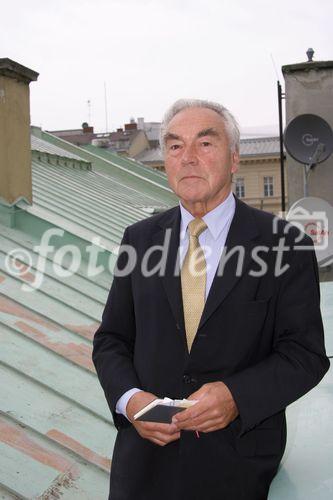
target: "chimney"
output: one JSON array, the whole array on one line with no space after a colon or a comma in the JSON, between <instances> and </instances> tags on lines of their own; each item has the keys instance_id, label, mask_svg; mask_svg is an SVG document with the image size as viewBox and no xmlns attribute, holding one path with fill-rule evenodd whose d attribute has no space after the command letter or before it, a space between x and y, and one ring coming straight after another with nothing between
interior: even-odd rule
<instances>
[{"instance_id":1,"label":"chimney","mask_svg":"<svg viewBox=\"0 0 333 500\"><path fill-rule=\"evenodd\" d=\"M94 133L94 127L88 126L90 125L86 122L85 121L82 125L83 133Z\"/></svg>"},{"instance_id":2,"label":"chimney","mask_svg":"<svg viewBox=\"0 0 333 500\"><path fill-rule=\"evenodd\" d=\"M124 125L125 132L126 131L133 130L137 130L137 125L134 121L134 123L130 122L132 123L128 123Z\"/></svg>"},{"instance_id":3,"label":"chimney","mask_svg":"<svg viewBox=\"0 0 333 500\"><path fill-rule=\"evenodd\" d=\"M324 119L333 129L333 60L321 61L313 61L314 51L312 47L306 51L307 61L281 66L285 81L286 120L287 124L296 117L303 114L314 114ZM322 198L333 205L333 155L311 171L308 181L309 196ZM289 206L304 196L304 168L287 153L287 174Z\"/></svg>"},{"instance_id":4,"label":"chimney","mask_svg":"<svg viewBox=\"0 0 333 500\"><path fill-rule=\"evenodd\" d=\"M144 128L144 118L142 117L138 117L137 120L137 128L140 130L144 130L145 126Z\"/></svg>"},{"instance_id":5,"label":"chimney","mask_svg":"<svg viewBox=\"0 0 333 500\"><path fill-rule=\"evenodd\" d=\"M25 199L28 203L32 204L31 152L30 131L30 104L29 85L31 81L36 81L39 74L7 58L0 58L0 65L0 179L0 204L13 205L21 199Z\"/></svg>"}]
</instances>

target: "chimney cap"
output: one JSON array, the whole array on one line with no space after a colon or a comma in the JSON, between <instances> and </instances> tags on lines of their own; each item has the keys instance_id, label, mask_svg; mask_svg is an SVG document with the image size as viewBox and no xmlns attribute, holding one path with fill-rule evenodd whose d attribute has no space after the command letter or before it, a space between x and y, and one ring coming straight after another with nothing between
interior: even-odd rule
<instances>
[{"instance_id":1,"label":"chimney cap","mask_svg":"<svg viewBox=\"0 0 333 500\"><path fill-rule=\"evenodd\" d=\"M32 81L36 81L38 79L39 73L36 72L8 58L0 58L0 76L6 76L28 84Z\"/></svg>"}]
</instances>

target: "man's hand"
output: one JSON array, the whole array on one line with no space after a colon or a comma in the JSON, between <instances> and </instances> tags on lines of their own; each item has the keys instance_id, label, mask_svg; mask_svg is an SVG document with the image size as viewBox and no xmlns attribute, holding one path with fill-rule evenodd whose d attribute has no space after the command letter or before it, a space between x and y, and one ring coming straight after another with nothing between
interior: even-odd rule
<instances>
[{"instance_id":1,"label":"man's hand","mask_svg":"<svg viewBox=\"0 0 333 500\"><path fill-rule=\"evenodd\" d=\"M224 428L238 416L238 409L231 393L226 385L221 381L204 384L199 390L191 394L188 399L193 400L199 400L196 404L180 413L176 414L173 418L173 422L179 430L194 430L204 432L209 432Z\"/></svg>"},{"instance_id":2,"label":"man's hand","mask_svg":"<svg viewBox=\"0 0 333 500\"><path fill-rule=\"evenodd\" d=\"M163 446L173 441L177 440L180 436L180 432L174 424L166 424L151 422L143 422L134 420L134 415L144 407L157 398L154 394L147 392L141 391L134 394L127 403L126 412L129 419L141 437L149 440L158 445Z\"/></svg>"}]
</instances>

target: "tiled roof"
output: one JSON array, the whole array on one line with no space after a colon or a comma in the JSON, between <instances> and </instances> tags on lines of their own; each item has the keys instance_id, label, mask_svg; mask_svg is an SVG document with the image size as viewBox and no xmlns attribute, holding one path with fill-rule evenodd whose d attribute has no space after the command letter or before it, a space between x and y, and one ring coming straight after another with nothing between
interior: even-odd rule
<instances>
[{"instance_id":1,"label":"tiled roof","mask_svg":"<svg viewBox=\"0 0 333 500\"><path fill-rule=\"evenodd\" d=\"M279 155L280 149L279 137L261 137L259 138L255 138L241 139L240 144L240 157L249 156L262 156Z\"/></svg>"},{"instance_id":2,"label":"tiled roof","mask_svg":"<svg viewBox=\"0 0 333 500\"><path fill-rule=\"evenodd\" d=\"M93 139L95 139L96 135L97 134L91 133L86 133L82 134L79 134L75 135L75 134L68 136L65 137L65 140L71 143L80 145L83 144L90 144Z\"/></svg>"},{"instance_id":3,"label":"tiled roof","mask_svg":"<svg viewBox=\"0 0 333 500\"><path fill-rule=\"evenodd\" d=\"M131 129L133 130L125 130L113 132L112 131L109 135L109 141L112 142L117 141L132 142L134 139L141 131L136 129Z\"/></svg>"},{"instance_id":4,"label":"tiled roof","mask_svg":"<svg viewBox=\"0 0 333 500\"><path fill-rule=\"evenodd\" d=\"M141 162L147 162L145 163L154 162L163 162L163 158L161 150L158 146L157 148L150 149L143 152L136 156L136 159Z\"/></svg>"}]
</instances>

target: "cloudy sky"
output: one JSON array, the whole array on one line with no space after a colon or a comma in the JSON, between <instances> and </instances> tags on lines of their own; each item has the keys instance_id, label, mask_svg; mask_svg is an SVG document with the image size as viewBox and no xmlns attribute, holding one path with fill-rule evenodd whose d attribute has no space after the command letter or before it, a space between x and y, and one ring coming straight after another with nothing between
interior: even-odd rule
<instances>
[{"instance_id":1,"label":"cloudy sky","mask_svg":"<svg viewBox=\"0 0 333 500\"><path fill-rule=\"evenodd\" d=\"M167 107L179 97L201 97L219 101L228 107L236 116L243 128L277 124L276 80L278 75L282 82L281 65L305 61L307 47L314 47L316 60L333 60L333 2L329 0L127 0L18 0L1 3L0 57L8 57L40 73L38 81L31 84L31 122L48 130L72 128L79 128L83 121L90 121L97 131L104 131L106 127L104 89L106 85L108 125L109 130L121 126L132 117L144 117L146 121L159 121Z\"/></svg>"}]
</instances>

